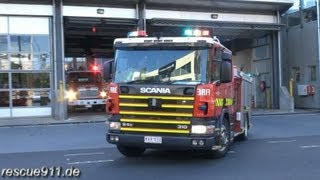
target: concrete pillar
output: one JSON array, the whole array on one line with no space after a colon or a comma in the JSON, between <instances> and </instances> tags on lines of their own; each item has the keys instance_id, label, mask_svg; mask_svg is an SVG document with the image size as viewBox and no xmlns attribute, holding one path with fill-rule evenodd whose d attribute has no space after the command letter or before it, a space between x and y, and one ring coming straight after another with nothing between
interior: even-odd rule
<instances>
[{"instance_id":1,"label":"concrete pillar","mask_svg":"<svg viewBox=\"0 0 320 180\"><path fill-rule=\"evenodd\" d=\"M282 78L279 74L279 64L281 63L280 60L280 54L278 53L278 49L282 48L280 47L278 47L278 39L277 32L274 32L272 35L272 56L273 54L272 60L273 58L272 65L273 63L272 74L273 79L272 86L272 103L273 101L271 109L272 108L278 109L279 107L279 99L280 87L280 83Z\"/></svg>"},{"instance_id":2,"label":"concrete pillar","mask_svg":"<svg viewBox=\"0 0 320 180\"><path fill-rule=\"evenodd\" d=\"M63 97L61 94L65 89L66 84L65 83L65 71L64 67L65 63L64 58L64 50L63 19L62 8L63 4L62 0L53 0L53 9L54 7L53 13L54 11L53 18L53 40L54 48L53 46L54 52L54 89L55 93L54 94L54 98L52 98L54 106L53 111L53 117L57 120L63 120L67 119L67 104Z\"/></svg>"},{"instance_id":3,"label":"concrete pillar","mask_svg":"<svg viewBox=\"0 0 320 180\"><path fill-rule=\"evenodd\" d=\"M145 12L146 6L144 0L140 0L138 4L137 5L138 21L138 25L137 29L140 30L145 30L146 32L146 23Z\"/></svg>"}]
</instances>

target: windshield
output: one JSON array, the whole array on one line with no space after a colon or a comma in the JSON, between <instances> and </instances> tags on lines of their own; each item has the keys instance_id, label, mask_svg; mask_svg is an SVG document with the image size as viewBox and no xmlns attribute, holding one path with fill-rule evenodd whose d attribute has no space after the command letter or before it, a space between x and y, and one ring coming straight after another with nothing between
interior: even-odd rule
<instances>
[{"instance_id":1,"label":"windshield","mask_svg":"<svg viewBox=\"0 0 320 180\"><path fill-rule=\"evenodd\" d=\"M144 83L167 82L185 84L189 84L198 83L202 81L206 81L206 69L207 55L208 51L206 49L198 50L134 50L129 49L125 50L116 50L116 62L115 77L114 81L117 83L132 83L139 82Z\"/></svg>"},{"instance_id":2,"label":"windshield","mask_svg":"<svg viewBox=\"0 0 320 180\"><path fill-rule=\"evenodd\" d=\"M70 73L67 78L68 78L68 81L75 83L86 83L91 82L89 83L96 82L100 82L101 80L101 74L97 72L73 72L75 73Z\"/></svg>"}]
</instances>

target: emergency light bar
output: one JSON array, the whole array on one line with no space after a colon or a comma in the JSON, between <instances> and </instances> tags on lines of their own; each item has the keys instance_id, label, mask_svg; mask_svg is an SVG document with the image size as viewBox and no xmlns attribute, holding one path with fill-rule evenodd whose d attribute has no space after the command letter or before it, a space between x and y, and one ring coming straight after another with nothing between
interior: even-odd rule
<instances>
[{"instance_id":1,"label":"emergency light bar","mask_svg":"<svg viewBox=\"0 0 320 180\"><path fill-rule=\"evenodd\" d=\"M194 36L201 37L201 36L203 37L210 36L210 34L209 30L192 29L191 29L188 29L184 30L184 35L187 36Z\"/></svg>"},{"instance_id":2,"label":"emergency light bar","mask_svg":"<svg viewBox=\"0 0 320 180\"><path fill-rule=\"evenodd\" d=\"M127 36L128 37L147 37L148 36L146 32L142 30L138 31L133 31L128 33Z\"/></svg>"}]
</instances>

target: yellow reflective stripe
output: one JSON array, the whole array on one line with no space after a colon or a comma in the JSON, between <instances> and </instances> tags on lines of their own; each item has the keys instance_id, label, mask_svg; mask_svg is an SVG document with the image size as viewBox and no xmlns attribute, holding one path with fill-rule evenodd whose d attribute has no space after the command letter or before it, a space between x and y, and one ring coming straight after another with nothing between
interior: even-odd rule
<instances>
[{"instance_id":1,"label":"yellow reflective stripe","mask_svg":"<svg viewBox=\"0 0 320 180\"><path fill-rule=\"evenodd\" d=\"M119 106L126 107L148 107L148 104L142 103L119 103Z\"/></svg>"},{"instance_id":2,"label":"yellow reflective stripe","mask_svg":"<svg viewBox=\"0 0 320 180\"><path fill-rule=\"evenodd\" d=\"M121 127L121 129L119 130L124 131L130 131L145 132L155 132L170 133L179 133L188 134L189 132L189 130L181 130L165 129L161 129L145 128L137 128L125 127Z\"/></svg>"},{"instance_id":3,"label":"yellow reflective stripe","mask_svg":"<svg viewBox=\"0 0 320 180\"><path fill-rule=\"evenodd\" d=\"M233 99L231 98L226 98L226 106L230 106L233 105Z\"/></svg>"},{"instance_id":4,"label":"yellow reflective stripe","mask_svg":"<svg viewBox=\"0 0 320 180\"><path fill-rule=\"evenodd\" d=\"M165 108L187 108L192 109L193 107L193 105L186 105L170 104L162 104L162 106L160 107ZM119 103L119 106L124 107L148 107L148 104L144 103Z\"/></svg>"},{"instance_id":5,"label":"yellow reflective stripe","mask_svg":"<svg viewBox=\"0 0 320 180\"><path fill-rule=\"evenodd\" d=\"M216 98L215 100L215 104L218 108L219 107L223 106L223 98Z\"/></svg>"},{"instance_id":6,"label":"yellow reflective stripe","mask_svg":"<svg viewBox=\"0 0 320 180\"><path fill-rule=\"evenodd\" d=\"M170 104L162 104L162 106L160 107L165 108L187 108L192 109L193 107L193 105L184 105Z\"/></svg>"},{"instance_id":7,"label":"yellow reflective stripe","mask_svg":"<svg viewBox=\"0 0 320 180\"><path fill-rule=\"evenodd\" d=\"M133 111L120 111L119 115L120 114L133 115L147 115L162 116L179 116L188 117L192 117L192 113L178 113L162 112L143 112L139 111L141 112Z\"/></svg>"},{"instance_id":8,"label":"yellow reflective stripe","mask_svg":"<svg viewBox=\"0 0 320 180\"><path fill-rule=\"evenodd\" d=\"M171 96L149 96L133 95L119 95L119 98L124 99L142 99L157 98L161 99L174 100L194 100L194 97L183 97L173 96L175 97Z\"/></svg>"},{"instance_id":9,"label":"yellow reflective stripe","mask_svg":"<svg viewBox=\"0 0 320 180\"><path fill-rule=\"evenodd\" d=\"M218 107L222 107L223 106L224 98L216 98L215 101L215 105ZM232 98L225 98L226 100L226 104L224 105L229 106L233 105L233 101L234 102Z\"/></svg>"},{"instance_id":10,"label":"yellow reflective stripe","mask_svg":"<svg viewBox=\"0 0 320 180\"><path fill-rule=\"evenodd\" d=\"M157 120L141 119L129 119L123 118L119 120L121 121L119 122L128 122L143 123L149 123L164 124L181 124L188 125L192 123L189 121L184 121L168 120Z\"/></svg>"}]
</instances>

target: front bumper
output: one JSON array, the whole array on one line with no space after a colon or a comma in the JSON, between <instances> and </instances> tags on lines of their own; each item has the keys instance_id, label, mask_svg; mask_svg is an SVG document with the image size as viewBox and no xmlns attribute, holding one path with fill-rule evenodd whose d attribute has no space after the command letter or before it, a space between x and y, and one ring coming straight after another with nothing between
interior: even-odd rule
<instances>
[{"instance_id":1,"label":"front bumper","mask_svg":"<svg viewBox=\"0 0 320 180\"><path fill-rule=\"evenodd\" d=\"M68 101L68 105L71 106L87 106L100 105L104 105L106 104L106 100L104 99L85 99L83 100L78 100Z\"/></svg>"},{"instance_id":2,"label":"front bumper","mask_svg":"<svg viewBox=\"0 0 320 180\"><path fill-rule=\"evenodd\" d=\"M216 143L216 138L213 136L183 136L153 135L132 134L128 134L116 133L108 132L106 135L106 141L112 144L130 146L159 149L172 149L193 150L207 150L212 149L212 148ZM145 136L161 136L162 140L162 143L160 144L145 143L144 140ZM196 146L191 142L195 139L198 143L201 139L204 143L203 145L199 145L199 142ZM117 137L119 141L111 140L110 136Z\"/></svg>"}]
</instances>

